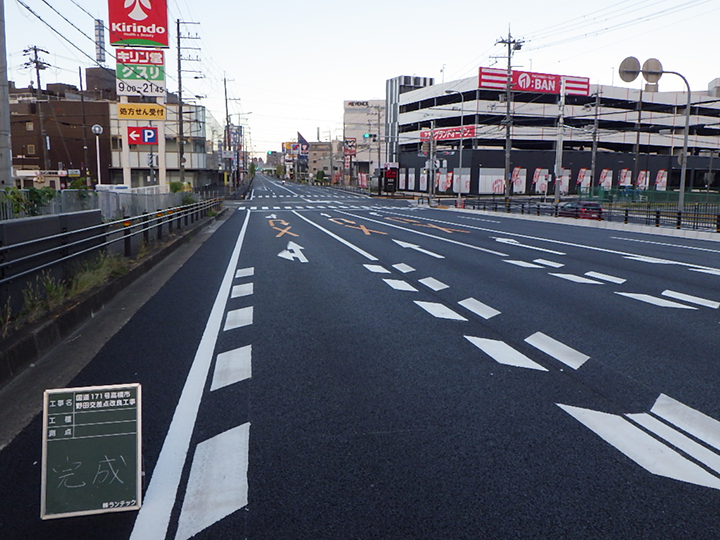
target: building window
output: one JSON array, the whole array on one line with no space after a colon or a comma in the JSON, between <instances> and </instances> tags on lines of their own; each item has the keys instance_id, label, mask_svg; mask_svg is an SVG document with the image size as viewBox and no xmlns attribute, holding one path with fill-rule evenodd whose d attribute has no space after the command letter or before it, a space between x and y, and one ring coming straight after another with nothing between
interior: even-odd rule
<instances>
[{"instance_id":1,"label":"building window","mask_svg":"<svg viewBox=\"0 0 720 540\"><path fill-rule=\"evenodd\" d=\"M29 155L35 155L36 152L34 144L30 144L26 146L26 154Z\"/></svg>"},{"instance_id":2,"label":"building window","mask_svg":"<svg viewBox=\"0 0 720 540\"><path fill-rule=\"evenodd\" d=\"M28 123L27 121L25 125L26 127L26 131L34 131L34 123L30 121Z\"/></svg>"}]
</instances>

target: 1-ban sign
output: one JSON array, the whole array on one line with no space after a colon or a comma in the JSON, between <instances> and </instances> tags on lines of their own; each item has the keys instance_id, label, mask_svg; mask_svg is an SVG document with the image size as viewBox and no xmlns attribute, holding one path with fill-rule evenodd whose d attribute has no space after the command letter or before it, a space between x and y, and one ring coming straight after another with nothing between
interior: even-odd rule
<instances>
[{"instance_id":1,"label":"1-ban sign","mask_svg":"<svg viewBox=\"0 0 720 540\"><path fill-rule=\"evenodd\" d=\"M41 519L49 519L139 509L141 504L141 388L139 384L118 385L46 390L44 394L41 497Z\"/></svg>"}]
</instances>

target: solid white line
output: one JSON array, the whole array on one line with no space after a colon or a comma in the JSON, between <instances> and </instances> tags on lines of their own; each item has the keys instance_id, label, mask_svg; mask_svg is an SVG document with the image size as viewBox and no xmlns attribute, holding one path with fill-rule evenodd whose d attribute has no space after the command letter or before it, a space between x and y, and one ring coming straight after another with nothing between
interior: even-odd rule
<instances>
[{"instance_id":1,"label":"solid white line","mask_svg":"<svg viewBox=\"0 0 720 540\"><path fill-rule=\"evenodd\" d=\"M571 274L555 273L550 273L550 275L556 277L564 279L573 282L581 284L603 284L601 281L594 280Z\"/></svg>"},{"instance_id":2,"label":"solid white line","mask_svg":"<svg viewBox=\"0 0 720 540\"><path fill-rule=\"evenodd\" d=\"M504 365L515 367L544 371L548 371L547 369L533 361L526 356L505 343L501 341L493 340L470 336L465 335L465 338L497 362Z\"/></svg>"},{"instance_id":3,"label":"solid white line","mask_svg":"<svg viewBox=\"0 0 720 540\"><path fill-rule=\"evenodd\" d=\"M692 435L719 450L720 450L720 422L668 396L661 394L651 409L652 413L666 420L686 432Z\"/></svg>"},{"instance_id":4,"label":"solid white line","mask_svg":"<svg viewBox=\"0 0 720 540\"><path fill-rule=\"evenodd\" d=\"M459 304L477 315L487 320L501 313L501 312L473 298L468 298L459 302Z\"/></svg>"},{"instance_id":5,"label":"solid white line","mask_svg":"<svg viewBox=\"0 0 720 540\"><path fill-rule=\"evenodd\" d=\"M378 265L364 264L363 266L368 270L374 273L389 274L391 274L391 272L382 266Z\"/></svg>"},{"instance_id":6,"label":"solid white line","mask_svg":"<svg viewBox=\"0 0 720 540\"><path fill-rule=\"evenodd\" d=\"M706 299L677 292L670 290L666 290L661 294L664 296L691 303L699 305L713 309L718 309L720 306L720 302L715 301Z\"/></svg>"},{"instance_id":7,"label":"solid white line","mask_svg":"<svg viewBox=\"0 0 720 540\"><path fill-rule=\"evenodd\" d=\"M449 286L432 277L427 277L429 278L420 279L419 282L434 291L438 291L443 290L449 287Z\"/></svg>"},{"instance_id":8,"label":"solid white line","mask_svg":"<svg viewBox=\"0 0 720 540\"><path fill-rule=\"evenodd\" d=\"M558 404L558 406L639 465L653 474L710 488L720 489L720 480L688 460L623 418L615 415L566 405Z\"/></svg>"},{"instance_id":9,"label":"solid white line","mask_svg":"<svg viewBox=\"0 0 720 540\"><path fill-rule=\"evenodd\" d=\"M366 258L372 261L377 261L378 259L365 251L342 238L332 232L313 222L296 212L292 212L297 216L343 244L355 251Z\"/></svg>"},{"instance_id":10,"label":"solid white line","mask_svg":"<svg viewBox=\"0 0 720 540\"><path fill-rule=\"evenodd\" d=\"M178 487L187 455L192 434L225 310L227 300L249 222L250 213L247 213L244 223L228 265L191 367L156 464L146 493L143 505L136 518L130 540L154 540L166 538L169 520L176 500Z\"/></svg>"},{"instance_id":11,"label":"solid white line","mask_svg":"<svg viewBox=\"0 0 720 540\"><path fill-rule=\"evenodd\" d=\"M695 459L706 465L715 471L720 473L720 456L652 416L645 413L639 414L626 414L626 416L657 435Z\"/></svg>"},{"instance_id":12,"label":"solid white line","mask_svg":"<svg viewBox=\"0 0 720 540\"><path fill-rule=\"evenodd\" d=\"M387 279L382 280L391 287L396 290L412 292L418 292L418 290L406 281L401 280Z\"/></svg>"},{"instance_id":13,"label":"solid white line","mask_svg":"<svg viewBox=\"0 0 720 540\"><path fill-rule=\"evenodd\" d=\"M626 279L613 276L597 272L592 271L584 273L586 274L584 275L594 278L598 279L617 284L622 284L626 282Z\"/></svg>"},{"instance_id":14,"label":"solid white line","mask_svg":"<svg viewBox=\"0 0 720 540\"><path fill-rule=\"evenodd\" d=\"M238 278L249 277L254 275L254 267L247 267L249 268L239 269L235 274L235 278Z\"/></svg>"},{"instance_id":15,"label":"solid white line","mask_svg":"<svg viewBox=\"0 0 720 540\"><path fill-rule=\"evenodd\" d=\"M414 271L415 269L412 267L404 263L401 263L393 265L393 268L403 273L409 273Z\"/></svg>"},{"instance_id":16,"label":"solid white line","mask_svg":"<svg viewBox=\"0 0 720 540\"><path fill-rule=\"evenodd\" d=\"M590 357L540 332L535 333L524 340L524 341L573 369L579 369Z\"/></svg>"},{"instance_id":17,"label":"solid white line","mask_svg":"<svg viewBox=\"0 0 720 540\"><path fill-rule=\"evenodd\" d=\"M252 346L248 345L240 348L217 355L216 363L211 387L211 391L251 378L251 366Z\"/></svg>"},{"instance_id":18,"label":"solid white line","mask_svg":"<svg viewBox=\"0 0 720 540\"><path fill-rule=\"evenodd\" d=\"M252 295L254 291L253 290L253 283L248 283L244 284L233 286L231 293L231 298L237 298Z\"/></svg>"},{"instance_id":19,"label":"solid white line","mask_svg":"<svg viewBox=\"0 0 720 540\"><path fill-rule=\"evenodd\" d=\"M535 259L533 262L543 265L548 266L555 268L560 268L566 265L563 264L565 263L560 263L544 259Z\"/></svg>"},{"instance_id":20,"label":"solid white line","mask_svg":"<svg viewBox=\"0 0 720 540\"><path fill-rule=\"evenodd\" d=\"M679 309L697 310L697 307L688 306L660 298L654 297L653 296L639 293L624 293L615 291L616 294L641 301L655 306Z\"/></svg>"},{"instance_id":21,"label":"solid white line","mask_svg":"<svg viewBox=\"0 0 720 540\"><path fill-rule=\"evenodd\" d=\"M467 321L467 319L440 303L428 302L415 301L416 304L421 307L429 313L437 318L460 321Z\"/></svg>"},{"instance_id":22,"label":"solid white line","mask_svg":"<svg viewBox=\"0 0 720 540\"><path fill-rule=\"evenodd\" d=\"M543 266L524 261L518 260L503 260L503 262L526 268L543 268Z\"/></svg>"},{"instance_id":23,"label":"solid white line","mask_svg":"<svg viewBox=\"0 0 720 540\"><path fill-rule=\"evenodd\" d=\"M253 306L239 309L228 312L223 331L226 331L242 327L248 326L253 324Z\"/></svg>"},{"instance_id":24,"label":"solid white line","mask_svg":"<svg viewBox=\"0 0 720 540\"><path fill-rule=\"evenodd\" d=\"M702 268L689 268L689 270L708 274L713 275L720 275L720 269Z\"/></svg>"}]
</instances>

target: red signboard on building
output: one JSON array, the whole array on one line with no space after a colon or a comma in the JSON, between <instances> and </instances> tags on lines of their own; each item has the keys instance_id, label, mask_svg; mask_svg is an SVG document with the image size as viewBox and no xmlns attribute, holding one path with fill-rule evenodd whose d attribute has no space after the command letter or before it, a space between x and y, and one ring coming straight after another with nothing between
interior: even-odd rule
<instances>
[{"instance_id":1,"label":"red signboard on building","mask_svg":"<svg viewBox=\"0 0 720 540\"><path fill-rule=\"evenodd\" d=\"M111 46L135 46L168 47L168 31L167 0L108 0L109 22L109 37Z\"/></svg>"},{"instance_id":2,"label":"red signboard on building","mask_svg":"<svg viewBox=\"0 0 720 540\"><path fill-rule=\"evenodd\" d=\"M576 95L589 96L589 78L581 77L546 74L520 71L511 71L511 91L546 93L560 95L563 79L565 82L565 95ZM507 78L507 71L502 69L486 68L479 68L478 88L493 90L506 90Z\"/></svg>"},{"instance_id":3,"label":"red signboard on building","mask_svg":"<svg viewBox=\"0 0 720 540\"><path fill-rule=\"evenodd\" d=\"M476 125L471 125L462 127L462 137L461 135L461 127L447 128L440 128L433 130L429 130L421 131L420 135L421 141L429 141L432 133L433 139L437 141L471 138L475 137L476 131Z\"/></svg>"},{"instance_id":4,"label":"red signboard on building","mask_svg":"<svg viewBox=\"0 0 720 540\"><path fill-rule=\"evenodd\" d=\"M130 126L127 128L128 134L128 144L147 145L158 145L158 127L138 127Z\"/></svg>"}]
</instances>

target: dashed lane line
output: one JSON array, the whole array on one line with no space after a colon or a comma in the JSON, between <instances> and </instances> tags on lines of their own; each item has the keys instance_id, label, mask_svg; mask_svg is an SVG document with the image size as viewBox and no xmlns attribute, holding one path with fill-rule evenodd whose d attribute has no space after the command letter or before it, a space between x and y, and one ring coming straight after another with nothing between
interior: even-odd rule
<instances>
[{"instance_id":1,"label":"dashed lane line","mask_svg":"<svg viewBox=\"0 0 720 540\"><path fill-rule=\"evenodd\" d=\"M442 282L432 277L427 277L429 278L424 278L419 280L419 282L434 291L438 291L443 290L449 288L449 286Z\"/></svg>"},{"instance_id":2,"label":"dashed lane line","mask_svg":"<svg viewBox=\"0 0 720 540\"><path fill-rule=\"evenodd\" d=\"M228 386L247 379L251 378L252 345L248 345L243 347L222 353L217 355L215 368L211 387L211 391Z\"/></svg>"},{"instance_id":3,"label":"dashed lane line","mask_svg":"<svg viewBox=\"0 0 720 540\"><path fill-rule=\"evenodd\" d=\"M396 290L411 292L418 292L418 290L406 281L402 280L386 279L382 280L392 288Z\"/></svg>"},{"instance_id":4,"label":"dashed lane line","mask_svg":"<svg viewBox=\"0 0 720 540\"><path fill-rule=\"evenodd\" d=\"M547 369L513 348L509 345L502 341L488 339L465 335L466 339L498 363L504 365L521 368L543 371L548 371Z\"/></svg>"},{"instance_id":5,"label":"dashed lane line","mask_svg":"<svg viewBox=\"0 0 720 540\"><path fill-rule=\"evenodd\" d=\"M457 303L465 308L486 320L487 320L501 313L501 312L471 297Z\"/></svg>"},{"instance_id":6,"label":"dashed lane line","mask_svg":"<svg viewBox=\"0 0 720 540\"><path fill-rule=\"evenodd\" d=\"M549 275L570 281L575 283L584 284L598 284L602 285L603 282L571 274L559 273L550 273Z\"/></svg>"},{"instance_id":7,"label":"dashed lane line","mask_svg":"<svg viewBox=\"0 0 720 540\"><path fill-rule=\"evenodd\" d=\"M586 276L597 279L617 284L623 284L628 280L621 278L606 274L592 271L590 271L585 273Z\"/></svg>"},{"instance_id":8,"label":"dashed lane line","mask_svg":"<svg viewBox=\"0 0 720 540\"><path fill-rule=\"evenodd\" d=\"M670 290L666 290L661 294L664 296L694 304L714 309L720 308L720 302L715 301L678 292Z\"/></svg>"},{"instance_id":9,"label":"dashed lane line","mask_svg":"<svg viewBox=\"0 0 720 540\"><path fill-rule=\"evenodd\" d=\"M698 308L679 303L645 294L639 293L631 293L617 292L616 290L615 294L630 298L660 307L668 308L692 310L697 310Z\"/></svg>"},{"instance_id":10,"label":"dashed lane line","mask_svg":"<svg viewBox=\"0 0 720 540\"><path fill-rule=\"evenodd\" d=\"M524 340L524 341L536 348L575 370L579 369L590 357L541 332L537 332Z\"/></svg>"},{"instance_id":11,"label":"dashed lane line","mask_svg":"<svg viewBox=\"0 0 720 540\"><path fill-rule=\"evenodd\" d=\"M416 304L435 317L442 319L460 321L467 321L467 319L461 315L442 304L433 302L414 301Z\"/></svg>"}]
</instances>

